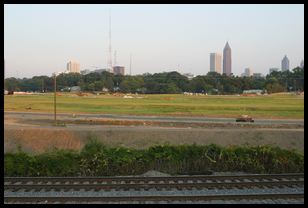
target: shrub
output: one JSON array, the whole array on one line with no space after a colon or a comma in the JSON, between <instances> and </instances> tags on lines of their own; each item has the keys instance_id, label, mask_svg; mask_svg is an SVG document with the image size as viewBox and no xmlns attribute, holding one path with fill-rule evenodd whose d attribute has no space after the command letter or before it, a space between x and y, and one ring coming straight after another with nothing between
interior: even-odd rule
<instances>
[{"instance_id":1,"label":"shrub","mask_svg":"<svg viewBox=\"0 0 308 208\"><path fill-rule=\"evenodd\" d=\"M172 174L203 174L212 171L241 171L249 173L293 173L304 172L304 155L292 150L285 150L278 147L265 146L245 147L238 146L222 147L214 144L208 145L182 145L174 146L167 144L153 146L144 150L139 150L121 147L116 148L103 145L95 138L90 140L80 152L68 150L55 150L41 154L35 155L30 155L20 151L16 153L4 153L4 172L5 176L101 176L124 175L133 175L140 174L152 169Z\"/></svg>"}]
</instances>

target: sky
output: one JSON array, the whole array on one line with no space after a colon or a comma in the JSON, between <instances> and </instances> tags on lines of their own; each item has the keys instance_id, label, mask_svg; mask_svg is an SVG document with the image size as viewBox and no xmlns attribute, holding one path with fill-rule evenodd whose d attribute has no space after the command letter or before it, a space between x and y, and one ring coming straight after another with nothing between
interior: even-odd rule
<instances>
[{"instance_id":1,"label":"sky","mask_svg":"<svg viewBox=\"0 0 308 208\"><path fill-rule=\"evenodd\" d=\"M111 16L111 29L112 59L113 63L115 50L117 65L125 66L125 73L129 75L130 63L130 53L132 57L131 68L132 74L155 73L171 71L177 71L181 73L191 73L195 75L204 75L209 72L210 60L210 53L216 52L223 54L223 48L228 40L232 53L232 72L236 75L240 75L248 66L255 73L267 74L270 68L275 67L280 68L282 59L286 54L289 59L291 69L299 65L304 56L304 4L280 5L276 4L272 5L249 4L245 5L184 4L162 5L157 4L147 5L122 4L118 5L106 4L97 5L93 4L73 5L9 5L5 4L4 9L4 43L5 77L29 78L35 76L45 75L50 76L54 72L65 71L67 62L74 59L79 62L82 70L86 69L107 68L109 41L109 12Z\"/></svg>"}]
</instances>

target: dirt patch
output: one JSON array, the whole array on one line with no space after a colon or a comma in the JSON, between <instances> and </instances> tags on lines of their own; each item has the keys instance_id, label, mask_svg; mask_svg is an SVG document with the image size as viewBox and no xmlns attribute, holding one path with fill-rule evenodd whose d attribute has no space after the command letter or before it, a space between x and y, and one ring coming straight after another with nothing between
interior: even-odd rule
<instances>
[{"instance_id":1,"label":"dirt patch","mask_svg":"<svg viewBox=\"0 0 308 208\"><path fill-rule=\"evenodd\" d=\"M29 152L41 152L52 149L56 148L63 149L73 149L77 150L83 148L82 136L72 131L60 130L55 131L53 130L33 128L21 128L17 130L10 129L12 130L5 130L4 143L4 147L5 151L15 151L20 145L24 151Z\"/></svg>"},{"instance_id":2,"label":"dirt patch","mask_svg":"<svg viewBox=\"0 0 308 208\"><path fill-rule=\"evenodd\" d=\"M170 97L163 97L160 99L165 100L174 100L174 98Z\"/></svg>"}]
</instances>

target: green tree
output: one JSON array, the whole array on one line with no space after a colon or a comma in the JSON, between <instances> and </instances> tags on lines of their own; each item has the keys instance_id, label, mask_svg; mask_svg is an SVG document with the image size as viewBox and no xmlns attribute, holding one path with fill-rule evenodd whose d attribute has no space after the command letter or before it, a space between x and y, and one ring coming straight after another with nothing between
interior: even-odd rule
<instances>
[{"instance_id":1,"label":"green tree","mask_svg":"<svg viewBox=\"0 0 308 208\"><path fill-rule=\"evenodd\" d=\"M273 78L275 77L268 79L266 83L266 86L265 87L268 93L273 93L282 92L284 91L284 87L281 85L277 79L278 78Z\"/></svg>"}]
</instances>

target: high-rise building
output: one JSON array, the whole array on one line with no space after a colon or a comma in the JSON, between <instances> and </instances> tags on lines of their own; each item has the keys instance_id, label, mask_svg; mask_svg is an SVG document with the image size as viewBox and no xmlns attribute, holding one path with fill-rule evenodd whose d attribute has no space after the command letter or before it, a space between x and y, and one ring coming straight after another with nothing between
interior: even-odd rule
<instances>
[{"instance_id":1,"label":"high-rise building","mask_svg":"<svg viewBox=\"0 0 308 208\"><path fill-rule=\"evenodd\" d=\"M274 71L279 71L279 68L270 68L269 70L269 74L270 74Z\"/></svg>"},{"instance_id":2,"label":"high-rise building","mask_svg":"<svg viewBox=\"0 0 308 208\"><path fill-rule=\"evenodd\" d=\"M244 77L248 77L252 76L252 70L249 68L245 68L244 73L242 73L243 78Z\"/></svg>"},{"instance_id":3,"label":"high-rise building","mask_svg":"<svg viewBox=\"0 0 308 208\"><path fill-rule=\"evenodd\" d=\"M289 70L289 60L286 55L285 55L281 62L281 69L282 71L286 71Z\"/></svg>"},{"instance_id":4,"label":"high-rise building","mask_svg":"<svg viewBox=\"0 0 308 208\"><path fill-rule=\"evenodd\" d=\"M221 55L218 53L210 53L210 71L212 72L216 72L221 74Z\"/></svg>"},{"instance_id":5,"label":"high-rise building","mask_svg":"<svg viewBox=\"0 0 308 208\"><path fill-rule=\"evenodd\" d=\"M304 68L304 60L302 60L300 64L300 68Z\"/></svg>"},{"instance_id":6,"label":"high-rise building","mask_svg":"<svg viewBox=\"0 0 308 208\"><path fill-rule=\"evenodd\" d=\"M70 73L80 73L80 64L78 62L74 61L69 61L67 64L67 71Z\"/></svg>"},{"instance_id":7,"label":"high-rise building","mask_svg":"<svg viewBox=\"0 0 308 208\"><path fill-rule=\"evenodd\" d=\"M228 43L229 42L227 42L224 48L223 53L223 73L229 76L229 74L230 76L232 72L232 68L231 65L232 67L231 53L231 49Z\"/></svg>"},{"instance_id":8,"label":"high-rise building","mask_svg":"<svg viewBox=\"0 0 308 208\"><path fill-rule=\"evenodd\" d=\"M113 73L116 75L124 75L125 73L125 68L122 66L114 66L113 69Z\"/></svg>"}]
</instances>

